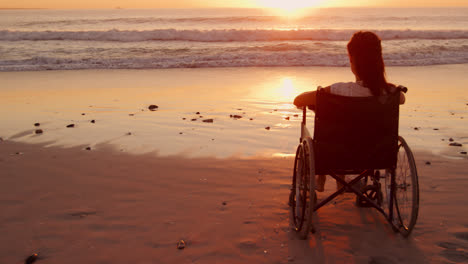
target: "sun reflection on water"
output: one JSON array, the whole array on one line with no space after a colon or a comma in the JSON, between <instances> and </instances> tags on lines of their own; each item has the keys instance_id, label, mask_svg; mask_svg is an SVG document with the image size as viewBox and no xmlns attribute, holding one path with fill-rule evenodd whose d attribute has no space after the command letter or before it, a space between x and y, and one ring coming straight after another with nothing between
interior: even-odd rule
<instances>
[{"instance_id":1,"label":"sun reflection on water","mask_svg":"<svg viewBox=\"0 0 468 264\"><path fill-rule=\"evenodd\" d=\"M284 77L270 81L264 83L258 87L252 90L252 94L249 95L249 99L258 100L265 102L273 103L278 104L292 104L294 98L304 90L304 88L298 88L301 87L297 85L296 80L292 77Z\"/></svg>"},{"instance_id":2,"label":"sun reflection on water","mask_svg":"<svg viewBox=\"0 0 468 264\"><path fill-rule=\"evenodd\" d=\"M292 101L294 98L299 92L296 88L293 82L292 78L288 77L284 77L281 82L281 84L278 88L277 90L279 95L283 98Z\"/></svg>"}]
</instances>

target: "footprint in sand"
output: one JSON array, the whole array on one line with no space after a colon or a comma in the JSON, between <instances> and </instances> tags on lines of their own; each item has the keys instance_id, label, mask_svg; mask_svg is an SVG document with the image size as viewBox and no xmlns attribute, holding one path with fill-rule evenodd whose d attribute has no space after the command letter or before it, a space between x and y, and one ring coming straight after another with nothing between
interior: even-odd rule
<instances>
[{"instance_id":1,"label":"footprint in sand","mask_svg":"<svg viewBox=\"0 0 468 264\"><path fill-rule=\"evenodd\" d=\"M468 241L468 232L458 232L460 233L456 233L454 234L456 238Z\"/></svg>"},{"instance_id":2,"label":"footprint in sand","mask_svg":"<svg viewBox=\"0 0 468 264\"><path fill-rule=\"evenodd\" d=\"M240 242L239 242L237 246L241 251L241 252L246 254L250 254L254 253L254 252L259 250L260 247L254 241L250 240L244 240Z\"/></svg>"},{"instance_id":3,"label":"footprint in sand","mask_svg":"<svg viewBox=\"0 0 468 264\"><path fill-rule=\"evenodd\" d=\"M468 252L465 251L465 246L463 242L441 242L437 244L439 245L438 246L445 249L440 252L440 255L449 260L455 262L460 263L464 263L468 262ZM460 232L458 233L454 233L454 236L459 239L463 240L468 241L468 232Z\"/></svg>"},{"instance_id":4,"label":"footprint in sand","mask_svg":"<svg viewBox=\"0 0 468 264\"><path fill-rule=\"evenodd\" d=\"M444 249L440 254L440 255L449 260L458 263L467 263L468 261L468 253L460 250L454 249Z\"/></svg>"},{"instance_id":5,"label":"footprint in sand","mask_svg":"<svg viewBox=\"0 0 468 264\"><path fill-rule=\"evenodd\" d=\"M73 212L69 213L70 216L82 218L86 217L90 215L95 215L98 213L95 211L75 211L77 212Z\"/></svg>"},{"instance_id":6,"label":"footprint in sand","mask_svg":"<svg viewBox=\"0 0 468 264\"><path fill-rule=\"evenodd\" d=\"M369 260L369 264L396 264L397 262L393 260L388 257L384 256L371 256Z\"/></svg>"},{"instance_id":7,"label":"footprint in sand","mask_svg":"<svg viewBox=\"0 0 468 264\"><path fill-rule=\"evenodd\" d=\"M447 249L454 249L456 250L459 246L459 244L450 242L439 242L441 243L436 244L440 247Z\"/></svg>"}]
</instances>

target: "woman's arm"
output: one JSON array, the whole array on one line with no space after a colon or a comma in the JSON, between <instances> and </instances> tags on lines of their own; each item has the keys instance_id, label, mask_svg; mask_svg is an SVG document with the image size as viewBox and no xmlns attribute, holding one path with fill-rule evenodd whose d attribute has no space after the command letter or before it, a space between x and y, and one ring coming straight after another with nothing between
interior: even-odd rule
<instances>
[{"instance_id":1,"label":"woman's arm","mask_svg":"<svg viewBox=\"0 0 468 264\"><path fill-rule=\"evenodd\" d=\"M297 96L294 100L294 105L299 108L305 106L315 106L316 102L316 95L317 91L308 91L310 92L305 92ZM320 88L318 89L323 89L324 91L329 93L330 91L330 86L324 88Z\"/></svg>"}]
</instances>

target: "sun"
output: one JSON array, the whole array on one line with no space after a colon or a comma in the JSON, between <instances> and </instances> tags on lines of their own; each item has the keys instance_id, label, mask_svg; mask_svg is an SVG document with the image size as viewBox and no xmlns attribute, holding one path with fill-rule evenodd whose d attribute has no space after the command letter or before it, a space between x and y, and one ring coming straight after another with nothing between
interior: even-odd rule
<instances>
[{"instance_id":1,"label":"sun","mask_svg":"<svg viewBox=\"0 0 468 264\"><path fill-rule=\"evenodd\" d=\"M287 16L299 16L303 13L305 9L317 7L321 4L322 0L257 0L257 4L261 7L270 9L278 15Z\"/></svg>"}]
</instances>

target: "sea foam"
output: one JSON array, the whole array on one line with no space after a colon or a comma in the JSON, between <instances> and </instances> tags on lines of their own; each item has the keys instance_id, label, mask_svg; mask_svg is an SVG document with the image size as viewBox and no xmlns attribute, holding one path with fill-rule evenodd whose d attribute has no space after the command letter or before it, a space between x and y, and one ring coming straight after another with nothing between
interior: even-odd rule
<instances>
[{"instance_id":1,"label":"sea foam","mask_svg":"<svg viewBox=\"0 0 468 264\"><path fill-rule=\"evenodd\" d=\"M225 30L190 30L160 29L140 31L136 30L120 30L115 29L103 31L22 31L0 30L0 41L18 41L27 40L31 41L64 40L132 42L149 41L184 41L207 42L235 42L258 41L283 41L306 40L329 41L346 41L358 30L312 29L286 30L269 30L265 29L253 30L241 30L237 29ZM468 39L468 30L373 30L384 40L425 39Z\"/></svg>"}]
</instances>

